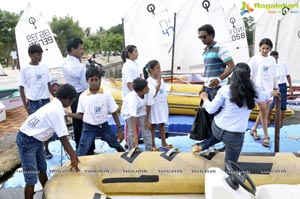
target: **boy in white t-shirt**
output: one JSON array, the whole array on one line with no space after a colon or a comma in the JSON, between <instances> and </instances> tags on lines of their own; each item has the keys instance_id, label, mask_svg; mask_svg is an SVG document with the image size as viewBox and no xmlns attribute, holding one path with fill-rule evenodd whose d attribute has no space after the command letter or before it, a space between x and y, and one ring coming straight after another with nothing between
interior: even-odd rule
<instances>
[{"instance_id":1,"label":"boy in white t-shirt","mask_svg":"<svg viewBox=\"0 0 300 199\"><path fill-rule=\"evenodd\" d=\"M292 97L293 93L292 82L290 74L289 69L286 63L282 62L278 60L279 56L279 53L276 51L272 51L270 54L270 56L274 57L276 61L276 69L278 77L278 87L281 94L280 97L281 98L280 102L281 106L280 110L280 126L282 126L283 125L284 113L287 108L287 82L289 85L289 93ZM276 102L276 97L274 97L273 100L272 104L270 105L269 116L268 114L268 118L269 120L272 112L272 110L275 106Z\"/></svg>"},{"instance_id":2,"label":"boy in white t-shirt","mask_svg":"<svg viewBox=\"0 0 300 199\"><path fill-rule=\"evenodd\" d=\"M46 104L50 102L50 92L53 97L54 93L51 84L51 77L49 73L48 68L46 65L40 63L42 59L43 49L38 45L35 44L28 47L28 54L31 60L27 65L22 66L20 73L19 86L21 98L23 102L25 108L29 115L33 113L40 108ZM48 148L48 140L43 144L45 144L45 150L47 158L49 160L52 156Z\"/></svg>"},{"instance_id":3,"label":"boy in white t-shirt","mask_svg":"<svg viewBox=\"0 0 300 199\"><path fill-rule=\"evenodd\" d=\"M76 92L73 86L66 84L59 87L58 91L56 93L56 97L49 103L39 109L28 117L21 127L16 139L16 142L18 147L26 185L25 184L24 194L26 199L33 198L34 191L34 187L37 182L37 175L42 186L44 187L48 179L46 172L47 170L47 166L45 154L43 147L43 143L53 136L56 133L60 140L64 148L70 157L71 163L71 169L74 167L76 171L79 171L78 165L79 161L76 154L70 144L68 138L68 130L66 126L64 118L65 114L64 108L70 106L76 96Z\"/></svg>"},{"instance_id":4,"label":"boy in white t-shirt","mask_svg":"<svg viewBox=\"0 0 300 199\"><path fill-rule=\"evenodd\" d=\"M129 150L133 148L138 147L138 142L137 121L141 129L141 133L144 141L146 151L152 151L152 143L151 126L149 118L150 114L151 106L153 103L153 96L148 95L149 91L148 83L145 79L138 78L133 81L133 86L134 90L129 93L123 99L121 114L122 119L124 119L128 128L127 142Z\"/></svg>"},{"instance_id":5,"label":"boy in white t-shirt","mask_svg":"<svg viewBox=\"0 0 300 199\"><path fill-rule=\"evenodd\" d=\"M89 88L80 95L77 109L77 113L67 113L67 115L74 118L83 120L83 128L78 147L77 152L78 155L81 156L87 155L89 150L91 146L94 142L96 137L100 137L104 141L106 141L111 148L115 148L119 152L125 152L124 148L120 144L123 139L123 134L117 111L118 107L110 92L106 92L100 87L101 75L99 71L96 67L89 67L86 72L86 78L89 85ZM108 125L107 116L111 113L113 117L118 128L118 138L112 131L109 124Z\"/></svg>"}]
</instances>

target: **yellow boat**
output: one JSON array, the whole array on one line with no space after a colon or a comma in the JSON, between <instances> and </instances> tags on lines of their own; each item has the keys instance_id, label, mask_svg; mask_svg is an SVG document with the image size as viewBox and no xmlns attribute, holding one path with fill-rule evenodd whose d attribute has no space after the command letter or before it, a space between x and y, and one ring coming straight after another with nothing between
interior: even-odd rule
<instances>
[{"instance_id":1,"label":"yellow boat","mask_svg":"<svg viewBox=\"0 0 300 199\"><path fill-rule=\"evenodd\" d=\"M195 115L196 113L195 109L198 108L201 100L199 96L199 92L202 86L203 85L191 84L184 84L170 83L166 83L167 91L168 89L168 94L167 98L169 107L169 114L180 115ZM122 82L117 80L109 79L111 80L102 80L101 86L105 89L110 90L113 96L120 108L122 104ZM259 113L259 109L257 105L253 110L250 115L250 120L255 120ZM285 111L285 117L294 115L294 111L289 109ZM274 121L275 119L275 109L272 110L271 120Z\"/></svg>"},{"instance_id":2,"label":"yellow boat","mask_svg":"<svg viewBox=\"0 0 300 199\"><path fill-rule=\"evenodd\" d=\"M167 82L166 86L168 91L168 95L167 100L168 98L169 112L170 114L183 115L195 115L195 109L198 108L201 100L199 96L199 91L201 87L202 86L190 84L168 84ZM123 84L119 81L114 80L110 80L108 81L102 81L102 82L101 86L105 89L110 90L117 104L118 104L120 108L122 104L122 93L121 89Z\"/></svg>"},{"instance_id":3,"label":"yellow boat","mask_svg":"<svg viewBox=\"0 0 300 199\"><path fill-rule=\"evenodd\" d=\"M140 195L167 194L200 194L205 192L205 175L210 167L215 167L224 168L224 152L212 153L208 155L197 155L190 152L178 152L174 151L162 152L141 152L137 152L113 153L79 157L80 161L79 167L81 171L77 173L74 171L70 171L69 161L62 167L56 170L50 170L50 172L55 173L47 183L44 190L47 199L70 199L95 198L95 194L108 195L112 198L115 194L120 198L127 195ZM300 180L300 161L299 154L287 153L279 153L266 155L261 153L253 154L242 154L239 159L239 164L248 174L256 185L273 184L299 184Z\"/></svg>"}]
</instances>

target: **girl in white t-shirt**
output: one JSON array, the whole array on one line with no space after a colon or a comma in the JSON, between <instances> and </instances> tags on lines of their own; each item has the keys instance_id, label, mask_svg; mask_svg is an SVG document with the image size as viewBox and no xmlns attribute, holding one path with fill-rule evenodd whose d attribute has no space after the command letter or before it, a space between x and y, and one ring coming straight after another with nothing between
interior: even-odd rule
<instances>
[{"instance_id":1,"label":"girl in white t-shirt","mask_svg":"<svg viewBox=\"0 0 300 199\"><path fill-rule=\"evenodd\" d=\"M161 139L161 146L164 147L168 148L172 148L172 145L167 144L166 140L165 129L165 124L168 120L169 111L168 109L167 94L164 82L162 78L161 77L161 68L159 62L156 60L152 60L148 62L144 68L144 74L145 80L146 78L148 82L148 86L154 97L154 103L151 107L150 118L151 125L152 141L152 147L153 151L159 151L156 147L155 140L155 130L157 123L159 127L159 131ZM150 76L148 74L149 72Z\"/></svg>"},{"instance_id":2,"label":"girl in white t-shirt","mask_svg":"<svg viewBox=\"0 0 300 199\"><path fill-rule=\"evenodd\" d=\"M275 88L277 88L276 75L276 63L275 59L271 56L269 54L273 46L272 42L269 38L265 38L260 41L259 46L260 53L259 53L251 58L249 64L251 71L251 78L257 88L262 91L267 92L271 92ZM268 100L264 102L257 103L259 107L260 111L255 123L250 132L254 139L259 140L260 136L257 133L257 127L261 121L263 129L264 135L262 146L269 147L270 138L268 134L268 108L271 101L272 100Z\"/></svg>"},{"instance_id":3,"label":"girl in white t-shirt","mask_svg":"<svg viewBox=\"0 0 300 199\"><path fill-rule=\"evenodd\" d=\"M137 78L140 78L141 76L140 70L138 64L135 60L137 60L139 53L138 55L137 47L133 45L128 45L122 53L122 55L121 56L124 63L122 69L122 86L123 84L122 91L122 97L124 98L129 92L133 90L133 80Z\"/></svg>"}]
</instances>

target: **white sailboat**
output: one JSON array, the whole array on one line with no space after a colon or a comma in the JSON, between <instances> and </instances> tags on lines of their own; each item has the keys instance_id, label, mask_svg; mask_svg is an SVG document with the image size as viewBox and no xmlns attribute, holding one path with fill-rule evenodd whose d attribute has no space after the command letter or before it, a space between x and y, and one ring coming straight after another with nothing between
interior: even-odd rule
<instances>
[{"instance_id":1,"label":"white sailboat","mask_svg":"<svg viewBox=\"0 0 300 199\"><path fill-rule=\"evenodd\" d=\"M194 0L186 1L182 8L174 15L172 8L168 4L166 0L154 1L156 0L147 0L145 1L137 1L124 19L124 26L125 44L135 44L139 52L139 62L143 65L151 59L157 59L161 64L163 71L170 71L173 64L173 74L187 74L202 73L204 68L202 54L204 46L197 36L197 31L200 26L208 23L214 26L216 33L215 40L226 46L232 53L234 60L241 61L248 61L249 57L248 48L244 26L240 15L235 7L230 10L227 15L228 20L226 19L222 5L218 0L210 1L204 1ZM174 49L174 54L171 53ZM239 42L237 38L240 38Z\"/></svg>"},{"instance_id":2,"label":"white sailboat","mask_svg":"<svg viewBox=\"0 0 300 199\"><path fill-rule=\"evenodd\" d=\"M258 21L256 24L255 35L255 50L257 54L258 50L259 43L262 38L270 38L273 42L273 49L279 52L279 59L287 63L289 68L293 85L297 90L293 92L297 96L287 100L288 109L289 108L293 110L300 111L300 100L299 96L300 76L300 71L298 66L300 62L299 52L300 50L300 32L299 34L300 26L299 22L300 20L300 13L299 9L294 9L286 7L282 9L277 9L277 12L266 11ZM286 1L280 0L275 0L272 4L279 4L283 3L288 4L295 4L295 1L291 0Z\"/></svg>"},{"instance_id":3,"label":"white sailboat","mask_svg":"<svg viewBox=\"0 0 300 199\"><path fill-rule=\"evenodd\" d=\"M30 62L30 59L28 53L28 47L33 44L39 44L43 50L43 54L42 63L48 66L49 69L52 76L57 77L57 74L60 74L60 64L63 58L54 38L54 35L48 23L40 12L36 11L29 2L27 7L21 17L15 29L16 35L16 39L18 51L19 62L21 67ZM22 106L22 101L18 89L18 83L19 75L14 75L10 76L0 77L0 101L6 106L5 110L11 109Z\"/></svg>"},{"instance_id":4,"label":"white sailboat","mask_svg":"<svg viewBox=\"0 0 300 199\"><path fill-rule=\"evenodd\" d=\"M235 63L242 62L246 62L246 64L249 60L249 51L247 39L246 30L243 19L242 18L239 11L236 6L235 3L229 10L225 12L226 20L230 37L232 42L231 44L232 46L232 52L233 58Z\"/></svg>"},{"instance_id":5,"label":"white sailboat","mask_svg":"<svg viewBox=\"0 0 300 199\"><path fill-rule=\"evenodd\" d=\"M279 52L279 58L283 60L288 64L294 89L294 93L295 97L293 98L288 98L287 105L290 109L300 111L300 69L299 71L300 58L299 54L300 48L300 13L289 13L279 21L279 27L277 45L277 49Z\"/></svg>"},{"instance_id":6,"label":"white sailboat","mask_svg":"<svg viewBox=\"0 0 300 199\"><path fill-rule=\"evenodd\" d=\"M28 55L28 47L33 44L38 44L42 47L43 51L43 57L41 62L48 66L49 70L59 68L62 61L63 57L59 49L55 40L54 35L51 29L49 24L44 17L41 12L35 10L33 6L29 2L28 5L21 17L15 29L16 33L16 40L18 49L19 61L21 68L25 64L29 63L30 59Z\"/></svg>"},{"instance_id":7,"label":"white sailboat","mask_svg":"<svg viewBox=\"0 0 300 199\"><path fill-rule=\"evenodd\" d=\"M261 17L257 21L255 24L255 33L254 37L255 47L254 54L258 53L259 51L259 43L261 39L266 38L270 38L273 43L273 49L279 50L277 48L277 40L279 28L279 21L285 17L291 14L295 15L295 11L297 13L300 11L296 8L288 8L288 6L292 7L296 3L297 5L297 1L293 0L274 0L270 5L274 6L279 5L284 7L280 8L276 8L266 9L263 13Z\"/></svg>"},{"instance_id":8,"label":"white sailboat","mask_svg":"<svg viewBox=\"0 0 300 199\"><path fill-rule=\"evenodd\" d=\"M205 24L210 24L214 27L215 31L215 40L223 44L224 45L229 46L231 42L225 19L224 11L221 3L217 0L211 1L207 1L191 0L186 2L184 6L180 9L176 15L176 26L175 39L174 68L174 73L187 73L191 72L198 73L202 73L204 67L203 64L202 54L205 47L202 43L198 38L197 30L201 26Z\"/></svg>"},{"instance_id":9,"label":"white sailboat","mask_svg":"<svg viewBox=\"0 0 300 199\"><path fill-rule=\"evenodd\" d=\"M299 54L300 48L300 11L299 9L299 13L289 13L286 15L279 21L278 38L276 42L277 43L277 47L276 49L279 53L279 59L283 60L288 64L293 82L300 86L300 69L299 71L300 58Z\"/></svg>"},{"instance_id":10,"label":"white sailboat","mask_svg":"<svg viewBox=\"0 0 300 199\"><path fill-rule=\"evenodd\" d=\"M149 61L153 59L157 59L159 61L163 71L170 69L171 63L172 53L172 49L174 26L174 12L165 0L142 0L144 1L137 0L124 18L123 23L124 27L125 45L130 45L128 44L136 45L139 52L139 57L138 61L142 67Z\"/></svg>"}]
</instances>

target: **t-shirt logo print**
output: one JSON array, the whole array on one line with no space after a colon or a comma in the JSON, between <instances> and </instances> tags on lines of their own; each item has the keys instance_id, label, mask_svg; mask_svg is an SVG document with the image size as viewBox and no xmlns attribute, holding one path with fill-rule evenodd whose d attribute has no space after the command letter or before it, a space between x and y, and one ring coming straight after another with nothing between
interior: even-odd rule
<instances>
[{"instance_id":1,"label":"t-shirt logo print","mask_svg":"<svg viewBox=\"0 0 300 199\"><path fill-rule=\"evenodd\" d=\"M269 66L263 66L263 72L268 72L269 68Z\"/></svg>"},{"instance_id":2,"label":"t-shirt logo print","mask_svg":"<svg viewBox=\"0 0 300 199\"><path fill-rule=\"evenodd\" d=\"M42 75L40 74L36 74L36 80L41 80L42 79Z\"/></svg>"},{"instance_id":3,"label":"t-shirt logo print","mask_svg":"<svg viewBox=\"0 0 300 199\"><path fill-rule=\"evenodd\" d=\"M100 114L102 109L102 107L100 106L95 105L94 108L94 113L96 114Z\"/></svg>"},{"instance_id":4,"label":"t-shirt logo print","mask_svg":"<svg viewBox=\"0 0 300 199\"><path fill-rule=\"evenodd\" d=\"M32 127L33 128L38 124L40 120L38 118L34 117L32 119L28 121L28 126Z\"/></svg>"}]
</instances>

